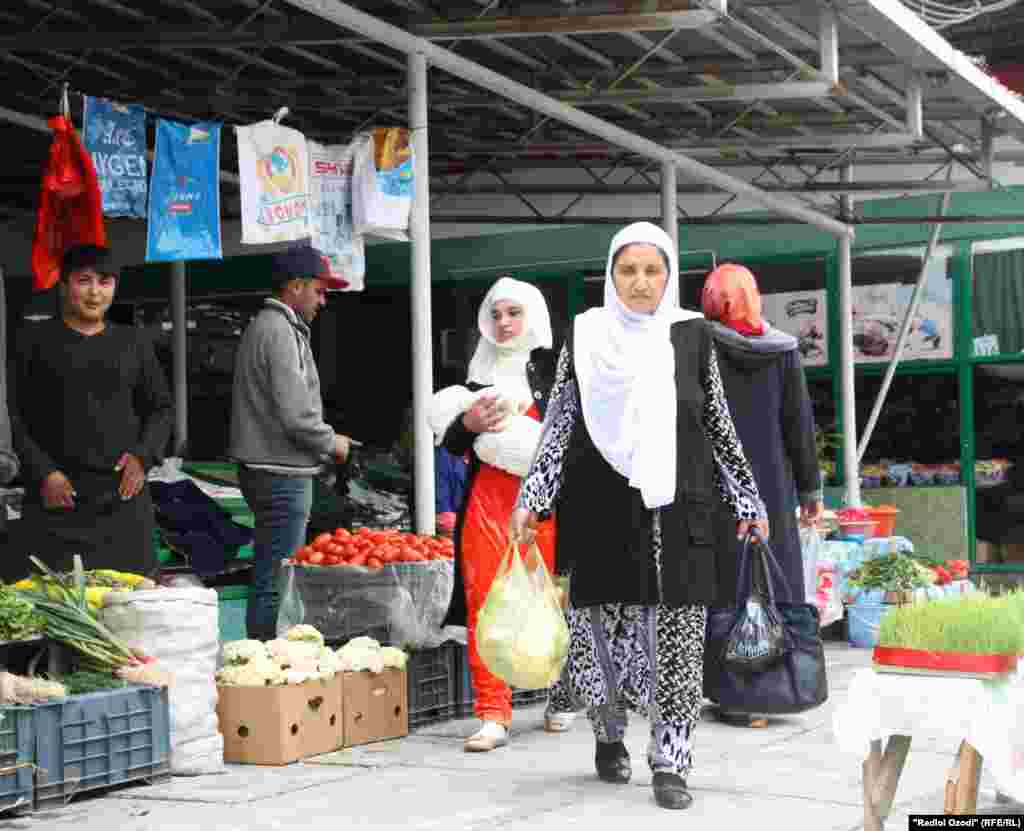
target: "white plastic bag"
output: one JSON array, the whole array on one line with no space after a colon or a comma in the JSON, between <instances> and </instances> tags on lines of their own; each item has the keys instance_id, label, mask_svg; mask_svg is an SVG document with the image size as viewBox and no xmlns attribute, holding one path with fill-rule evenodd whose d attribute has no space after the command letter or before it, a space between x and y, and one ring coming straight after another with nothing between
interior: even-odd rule
<instances>
[{"instance_id":1,"label":"white plastic bag","mask_svg":"<svg viewBox=\"0 0 1024 831\"><path fill-rule=\"evenodd\" d=\"M407 241L413 193L413 153L407 128L379 128L356 136L353 142L353 159L352 204L355 233L371 235L399 241Z\"/></svg>"},{"instance_id":2,"label":"white plastic bag","mask_svg":"<svg viewBox=\"0 0 1024 831\"><path fill-rule=\"evenodd\" d=\"M536 546L532 546L528 557L533 559L534 571L528 571L516 544L510 544L479 615L477 630L477 644L480 656L489 670L512 687L522 689L546 689L558 680L568 654L569 631L556 588Z\"/></svg>"},{"instance_id":3,"label":"white plastic bag","mask_svg":"<svg viewBox=\"0 0 1024 831\"><path fill-rule=\"evenodd\" d=\"M307 140L301 132L268 120L251 125L236 127L242 214L242 244L262 244L300 240L309 236L309 166Z\"/></svg>"},{"instance_id":4,"label":"white plastic bag","mask_svg":"<svg viewBox=\"0 0 1024 831\"><path fill-rule=\"evenodd\" d=\"M814 525L809 527L801 527L799 533L801 546L805 589L805 596L808 602L812 602L818 588L817 567L822 540L820 533Z\"/></svg>"},{"instance_id":5,"label":"white plastic bag","mask_svg":"<svg viewBox=\"0 0 1024 831\"><path fill-rule=\"evenodd\" d=\"M213 589L163 589L108 594L100 614L101 622L130 646L138 648L157 659L161 667L173 674L173 683L169 688L170 719L171 771L174 775L200 775L224 772L223 745L216 710L218 694L214 678L219 651L218 596Z\"/></svg>"}]
</instances>

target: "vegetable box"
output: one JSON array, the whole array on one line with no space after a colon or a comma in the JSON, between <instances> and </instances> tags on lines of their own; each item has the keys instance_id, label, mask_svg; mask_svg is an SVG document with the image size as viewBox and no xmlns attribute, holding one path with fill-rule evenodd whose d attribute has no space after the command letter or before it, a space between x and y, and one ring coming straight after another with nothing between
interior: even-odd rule
<instances>
[{"instance_id":1,"label":"vegetable box","mask_svg":"<svg viewBox=\"0 0 1024 831\"><path fill-rule=\"evenodd\" d=\"M352 747L379 741L404 737L409 733L408 684L406 670L386 669L383 673L359 672L346 672L341 675L340 704L343 714L343 747Z\"/></svg>"},{"instance_id":2,"label":"vegetable box","mask_svg":"<svg viewBox=\"0 0 1024 831\"><path fill-rule=\"evenodd\" d=\"M301 759L334 751L342 746L343 729L342 708L342 676L338 675L329 681L315 680L301 684L257 687L249 686L219 686L217 713L221 732L224 737L224 761L234 763L277 766L293 763Z\"/></svg>"}]
</instances>

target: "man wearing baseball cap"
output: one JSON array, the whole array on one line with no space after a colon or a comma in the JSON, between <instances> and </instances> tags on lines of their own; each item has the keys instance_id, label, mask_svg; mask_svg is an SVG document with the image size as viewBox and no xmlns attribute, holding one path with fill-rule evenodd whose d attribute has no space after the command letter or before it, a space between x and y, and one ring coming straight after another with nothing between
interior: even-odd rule
<instances>
[{"instance_id":1,"label":"man wearing baseball cap","mask_svg":"<svg viewBox=\"0 0 1024 831\"><path fill-rule=\"evenodd\" d=\"M345 463L351 442L324 421L320 382L310 342L310 325L326 302L326 289L342 287L345 283L331 274L328 259L308 244L296 245L273 256L272 267L274 294L245 330L236 358L230 431L230 455L238 461L240 488L255 517L255 553L247 614L248 638L266 640L276 637L277 600L275 590L281 561L304 545L313 496L313 479L330 459Z\"/></svg>"}]
</instances>

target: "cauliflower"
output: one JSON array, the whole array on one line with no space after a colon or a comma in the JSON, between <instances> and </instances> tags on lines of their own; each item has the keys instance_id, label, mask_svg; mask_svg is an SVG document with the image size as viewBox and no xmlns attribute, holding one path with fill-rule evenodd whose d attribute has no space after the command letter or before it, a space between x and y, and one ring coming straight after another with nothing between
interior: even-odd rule
<instances>
[{"instance_id":1,"label":"cauliflower","mask_svg":"<svg viewBox=\"0 0 1024 831\"><path fill-rule=\"evenodd\" d=\"M286 673L286 683L290 685L295 685L302 684L310 680L315 680L319 676L314 673L309 673L293 670L288 670Z\"/></svg>"},{"instance_id":2,"label":"cauliflower","mask_svg":"<svg viewBox=\"0 0 1024 831\"><path fill-rule=\"evenodd\" d=\"M284 637L289 641L297 641L314 643L319 646L324 646L324 637L317 629L310 625L304 624L300 624L291 627Z\"/></svg>"},{"instance_id":3,"label":"cauliflower","mask_svg":"<svg viewBox=\"0 0 1024 831\"><path fill-rule=\"evenodd\" d=\"M389 646L381 649L380 653L383 659L385 669L386 668L405 669L408 660L408 656L403 650Z\"/></svg>"},{"instance_id":4,"label":"cauliflower","mask_svg":"<svg viewBox=\"0 0 1024 831\"><path fill-rule=\"evenodd\" d=\"M378 674L384 670L384 659L379 649L372 649L357 645L353 647L350 643L338 651L342 671L349 672L369 671Z\"/></svg>"},{"instance_id":5,"label":"cauliflower","mask_svg":"<svg viewBox=\"0 0 1024 831\"><path fill-rule=\"evenodd\" d=\"M240 640L226 643L223 648L223 657L226 665L243 665L253 660L268 658L268 652L263 643L253 640Z\"/></svg>"},{"instance_id":6,"label":"cauliflower","mask_svg":"<svg viewBox=\"0 0 1024 831\"><path fill-rule=\"evenodd\" d=\"M277 639L266 643L267 651L271 660L283 669L290 669L305 672L315 672L320 649L316 644L303 641L293 641Z\"/></svg>"},{"instance_id":7,"label":"cauliflower","mask_svg":"<svg viewBox=\"0 0 1024 831\"><path fill-rule=\"evenodd\" d=\"M264 686L283 683L284 677L282 671L272 662L267 659L257 659L244 664L237 664L225 666L216 676L217 683L221 685L242 686Z\"/></svg>"},{"instance_id":8,"label":"cauliflower","mask_svg":"<svg viewBox=\"0 0 1024 831\"><path fill-rule=\"evenodd\" d=\"M380 651L371 651L367 650L364 669L374 674L379 674L383 672L385 668L385 663L384 658Z\"/></svg>"},{"instance_id":9,"label":"cauliflower","mask_svg":"<svg viewBox=\"0 0 1024 831\"><path fill-rule=\"evenodd\" d=\"M328 679L332 677L337 673L341 671L341 660L337 654L325 646L321 648L318 658L318 666L322 677Z\"/></svg>"},{"instance_id":10,"label":"cauliflower","mask_svg":"<svg viewBox=\"0 0 1024 831\"><path fill-rule=\"evenodd\" d=\"M382 647L378 641L368 637L357 637L347 642L343 648L353 647L351 648L361 649L378 650Z\"/></svg>"}]
</instances>

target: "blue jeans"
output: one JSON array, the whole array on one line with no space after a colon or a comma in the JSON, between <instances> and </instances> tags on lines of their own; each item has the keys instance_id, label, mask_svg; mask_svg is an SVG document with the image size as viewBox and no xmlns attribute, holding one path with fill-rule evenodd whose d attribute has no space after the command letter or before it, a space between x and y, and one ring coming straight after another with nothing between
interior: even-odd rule
<instances>
[{"instance_id":1,"label":"blue jeans","mask_svg":"<svg viewBox=\"0 0 1024 831\"><path fill-rule=\"evenodd\" d=\"M276 637L277 602L277 586L281 562L305 544L307 527L312 507L313 481L311 477L286 476L247 468L239 465L239 479L241 490L255 518L254 561L252 570L246 620L247 634L250 639L269 640Z\"/></svg>"}]
</instances>

